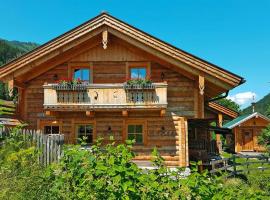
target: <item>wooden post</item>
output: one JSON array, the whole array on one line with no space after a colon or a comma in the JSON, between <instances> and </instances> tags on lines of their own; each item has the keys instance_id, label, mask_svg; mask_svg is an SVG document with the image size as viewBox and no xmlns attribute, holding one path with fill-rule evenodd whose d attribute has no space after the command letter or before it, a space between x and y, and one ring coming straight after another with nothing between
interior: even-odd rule
<instances>
[{"instance_id":1,"label":"wooden post","mask_svg":"<svg viewBox=\"0 0 270 200\"><path fill-rule=\"evenodd\" d=\"M222 151L222 143L221 138L219 133L217 134L216 132L216 142L218 150L218 153L221 153ZM218 113L218 127L222 127L223 119L223 115L220 113Z\"/></svg>"},{"instance_id":2,"label":"wooden post","mask_svg":"<svg viewBox=\"0 0 270 200\"><path fill-rule=\"evenodd\" d=\"M8 86L9 96L12 97L13 95L14 83L14 79L8 81Z\"/></svg>"},{"instance_id":3,"label":"wooden post","mask_svg":"<svg viewBox=\"0 0 270 200\"><path fill-rule=\"evenodd\" d=\"M202 118L203 120L204 116L204 96L205 84L205 80L204 76L199 75L198 80L198 86L199 90L198 99L198 118Z\"/></svg>"}]
</instances>

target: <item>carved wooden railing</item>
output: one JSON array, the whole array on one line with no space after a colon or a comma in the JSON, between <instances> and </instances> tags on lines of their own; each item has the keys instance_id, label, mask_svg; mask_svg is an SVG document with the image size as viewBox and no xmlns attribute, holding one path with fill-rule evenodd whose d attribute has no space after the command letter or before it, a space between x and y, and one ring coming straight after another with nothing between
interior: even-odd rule
<instances>
[{"instance_id":1,"label":"carved wooden railing","mask_svg":"<svg viewBox=\"0 0 270 200\"><path fill-rule=\"evenodd\" d=\"M50 84L44 85L44 108L47 109L66 109L64 110L73 109L89 109L116 108L126 108L130 109L145 108L166 108L167 104L167 83L153 83L151 88L136 88L128 89L124 87L124 84L92 84L81 86L71 88L64 87L62 88L55 84Z\"/></svg>"}]
</instances>

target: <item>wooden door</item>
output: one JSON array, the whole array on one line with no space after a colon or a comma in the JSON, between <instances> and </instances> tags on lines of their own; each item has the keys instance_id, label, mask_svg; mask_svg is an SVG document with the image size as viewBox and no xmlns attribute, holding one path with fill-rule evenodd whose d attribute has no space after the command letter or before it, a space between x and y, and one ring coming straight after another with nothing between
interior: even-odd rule
<instances>
[{"instance_id":1,"label":"wooden door","mask_svg":"<svg viewBox=\"0 0 270 200\"><path fill-rule=\"evenodd\" d=\"M245 129L243 130L242 131L242 150L245 151L251 151L255 150L253 148L253 133L252 129Z\"/></svg>"}]
</instances>

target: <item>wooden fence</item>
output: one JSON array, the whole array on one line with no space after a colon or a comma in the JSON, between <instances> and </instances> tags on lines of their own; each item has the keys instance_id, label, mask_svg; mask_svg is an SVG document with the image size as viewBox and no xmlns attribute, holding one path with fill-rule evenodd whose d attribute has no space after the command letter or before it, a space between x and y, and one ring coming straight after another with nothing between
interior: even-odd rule
<instances>
[{"instance_id":1,"label":"wooden fence","mask_svg":"<svg viewBox=\"0 0 270 200\"><path fill-rule=\"evenodd\" d=\"M230 158L224 158L220 160L211 161L210 163L211 167L210 173L213 174L223 171L227 172L227 176L225 177L233 176L241 174L248 174L254 171L258 171L263 172L269 171L270 173L270 158L266 156L261 156L241 155L234 155ZM238 160L241 159L241 162Z\"/></svg>"},{"instance_id":2,"label":"wooden fence","mask_svg":"<svg viewBox=\"0 0 270 200\"><path fill-rule=\"evenodd\" d=\"M37 148L40 152L38 155L38 162L44 165L49 165L50 163L57 162L59 161L63 154L64 135L62 134L43 134L41 131L37 130L19 129L15 129L4 127L0 127L0 141L4 142L3 138L10 137L12 133L13 134L21 135L23 139L29 141L31 145L33 145L37 147ZM0 145L1 147L1 142Z\"/></svg>"}]
</instances>

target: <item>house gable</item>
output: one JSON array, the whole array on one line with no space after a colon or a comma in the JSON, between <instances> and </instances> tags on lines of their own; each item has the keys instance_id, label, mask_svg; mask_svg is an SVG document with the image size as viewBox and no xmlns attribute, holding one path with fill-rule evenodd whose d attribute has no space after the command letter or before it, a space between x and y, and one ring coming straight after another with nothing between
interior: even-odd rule
<instances>
[{"instance_id":1,"label":"house gable","mask_svg":"<svg viewBox=\"0 0 270 200\"><path fill-rule=\"evenodd\" d=\"M59 55L64 55L68 60L74 53L75 49L79 55L83 49L77 46L87 46L86 44L97 45L90 42L94 37L99 38L98 43L99 45L101 42L101 36L102 32L106 31L111 35L115 36L150 54L176 68L183 73L193 76L196 81L198 76L202 76L206 79L207 87L213 91L208 96L213 96L228 90L242 83L243 83L243 78L229 72L172 46L149 35L113 17L104 13L95 18L64 34L38 48L37 49L6 65L0 70L1 74L0 79L4 80L8 80L19 77L17 81L24 81L25 76L17 77L23 74L24 75L33 70L44 68L44 66L55 66L65 60L59 60ZM35 75L38 75L44 72L36 72ZM108 47L110 44L110 38L108 41Z\"/></svg>"}]
</instances>

